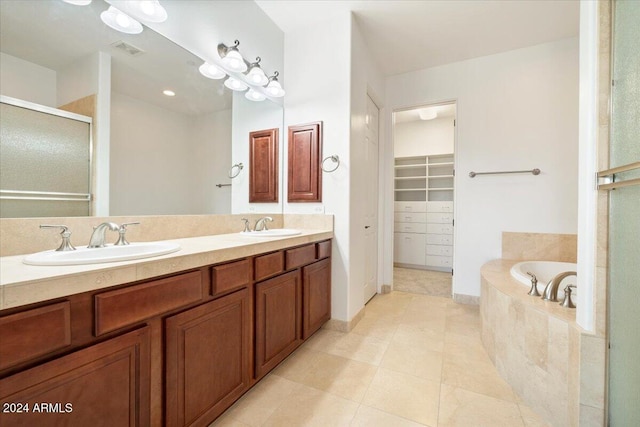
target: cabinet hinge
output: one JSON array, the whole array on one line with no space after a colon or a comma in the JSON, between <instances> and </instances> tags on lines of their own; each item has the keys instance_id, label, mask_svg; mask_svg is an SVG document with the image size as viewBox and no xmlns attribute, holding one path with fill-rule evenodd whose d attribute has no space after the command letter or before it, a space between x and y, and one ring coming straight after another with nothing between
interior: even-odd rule
<instances>
[{"instance_id":1,"label":"cabinet hinge","mask_svg":"<svg viewBox=\"0 0 640 427\"><path fill-rule=\"evenodd\" d=\"M454 271L452 268L451 275L453 276L454 275Z\"/></svg>"},{"instance_id":2,"label":"cabinet hinge","mask_svg":"<svg viewBox=\"0 0 640 427\"><path fill-rule=\"evenodd\" d=\"M455 226L455 219L452 219L452 226Z\"/></svg>"},{"instance_id":3,"label":"cabinet hinge","mask_svg":"<svg viewBox=\"0 0 640 427\"><path fill-rule=\"evenodd\" d=\"M455 128L456 125L456 121L455 118L453 124Z\"/></svg>"}]
</instances>

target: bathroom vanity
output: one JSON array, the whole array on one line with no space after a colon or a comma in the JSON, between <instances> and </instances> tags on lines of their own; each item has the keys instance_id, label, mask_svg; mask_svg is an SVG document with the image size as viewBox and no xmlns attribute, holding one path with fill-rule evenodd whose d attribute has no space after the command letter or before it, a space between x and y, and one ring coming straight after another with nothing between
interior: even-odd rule
<instances>
[{"instance_id":1,"label":"bathroom vanity","mask_svg":"<svg viewBox=\"0 0 640 427\"><path fill-rule=\"evenodd\" d=\"M185 251L163 256L161 260L124 262L97 273L75 266L77 274L95 274L99 277L127 277L122 271L134 269L139 280L127 281L114 285L108 280L94 280L90 290L43 300L34 293L34 302L7 307L7 293L0 314L0 408L3 425L118 425L155 426L208 425L243 394L323 325L331 316L331 232L306 232L301 236L257 243L248 237L240 244L238 236L222 235L180 240ZM65 273L51 279L50 286L60 288L69 269ZM216 250L197 249L206 241L215 241ZM26 266L29 272L39 275L38 267ZM47 286L47 280L40 280L40 286Z\"/></svg>"}]
</instances>

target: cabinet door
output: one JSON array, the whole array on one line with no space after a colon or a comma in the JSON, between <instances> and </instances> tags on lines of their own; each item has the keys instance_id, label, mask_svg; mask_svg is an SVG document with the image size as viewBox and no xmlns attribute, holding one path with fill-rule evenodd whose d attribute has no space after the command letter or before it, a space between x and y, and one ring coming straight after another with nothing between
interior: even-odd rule
<instances>
[{"instance_id":1,"label":"cabinet door","mask_svg":"<svg viewBox=\"0 0 640 427\"><path fill-rule=\"evenodd\" d=\"M1 425L8 426L148 426L150 422L150 375L149 328L145 327L87 348L0 380L0 395Z\"/></svg>"},{"instance_id":2,"label":"cabinet door","mask_svg":"<svg viewBox=\"0 0 640 427\"><path fill-rule=\"evenodd\" d=\"M322 122L316 122L303 125L290 126L288 134L288 202L322 202L322 178L320 161L322 150Z\"/></svg>"},{"instance_id":3,"label":"cabinet door","mask_svg":"<svg viewBox=\"0 0 640 427\"><path fill-rule=\"evenodd\" d=\"M260 283L255 285L256 299L256 374L256 378L262 377L293 351L301 342L301 285L299 269Z\"/></svg>"},{"instance_id":4,"label":"cabinet door","mask_svg":"<svg viewBox=\"0 0 640 427\"><path fill-rule=\"evenodd\" d=\"M166 341L166 387L165 391L166 407L166 426L207 425L235 401L249 387L250 377L250 294L246 288L236 292L166 319L165 327Z\"/></svg>"},{"instance_id":5,"label":"cabinet door","mask_svg":"<svg viewBox=\"0 0 640 427\"><path fill-rule=\"evenodd\" d=\"M306 339L321 327L331 316L331 259L325 259L303 268L303 339Z\"/></svg>"},{"instance_id":6,"label":"cabinet door","mask_svg":"<svg viewBox=\"0 0 640 427\"><path fill-rule=\"evenodd\" d=\"M249 165L249 202L278 202L278 156L279 130L277 128L250 132Z\"/></svg>"}]
</instances>

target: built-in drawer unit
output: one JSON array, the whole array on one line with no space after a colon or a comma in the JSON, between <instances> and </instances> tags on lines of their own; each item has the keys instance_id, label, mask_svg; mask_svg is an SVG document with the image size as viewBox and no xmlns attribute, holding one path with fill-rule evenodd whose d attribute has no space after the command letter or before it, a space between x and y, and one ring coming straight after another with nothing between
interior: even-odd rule
<instances>
[{"instance_id":1,"label":"built-in drawer unit","mask_svg":"<svg viewBox=\"0 0 640 427\"><path fill-rule=\"evenodd\" d=\"M405 212L426 212L427 206L426 202L412 202L408 201L406 202L395 202L394 209L396 213Z\"/></svg>"},{"instance_id":2,"label":"built-in drawer unit","mask_svg":"<svg viewBox=\"0 0 640 427\"><path fill-rule=\"evenodd\" d=\"M302 266L310 263L316 260L316 244L312 244L288 250L285 251L285 262L286 270L288 270Z\"/></svg>"},{"instance_id":3,"label":"built-in drawer unit","mask_svg":"<svg viewBox=\"0 0 640 427\"><path fill-rule=\"evenodd\" d=\"M453 211L453 202L441 201L435 201L431 202L427 202L427 212L448 212L452 213Z\"/></svg>"},{"instance_id":4,"label":"built-in drawer unit","mask_svg":"<svg viewBox=\"0 0 640 427\"><path fill-rule=\"evenodd\" d=\"M399 233L394 233L394 262L402 264L425 265L425 234Z\"/></svg>"},{"instance_id":5,"label":"built-in drawer unit","mask_svg":"<svg viewBox=\"0 0 640 427\"><path fill-rule=\"evenodd\" d=\"M427 233L432 234L453 234L453 226L450 224L428 224L426 225Z\"/></svg>"},{"instance_id":6,"label":"built-in drawer unit","mask_svg":"<svg viewBox=\"0 0 640 427\"><path fill-rule=\"evenodd\" d=\"M426 249L426 255L445 256L452 256L452 246L448 245L431 245L427 244Z\"/></svg>"},{"instance_id":7,"label":"built-in drawer unit","mask_svg":"<svg viewBox=\"0 0 640 427\"><path fill-rule=\"evenodd\" d=\"M204 300L205 293L202 281L202 271L195 271L175 276L98 294L94 296L95 316L95 337L136 323L160 314L166 312Z\"/></svg>"},{"instance_id":8,"label":"built-in drawer unit","mask_svg":"<svg viewBox=\"0 0 640 427\"><path fill-rule=\"evenodd\" d=\"M5 316L0 318L0 370L15 365L19 364L70 345L71 341L70 308L70 303L66 301Z\"/></svg>"},{"instance_id":9,"label":"built-in drawer unit","mask_svg":"<svg viewBox=\"0 0 640 427\"><path fill-rule=\"evenodd\" d=\"M453 214L451 213L442 213L438 212L436 213L427 213L427 223L433 223L452 224L453 218Z\"/></svg>"},{"instance_id":10,"label":"built-in drawer unit","mask_svg":"<svg viewBox=\"0 0 640 427\"><path fill-rule=\"evenodd\" d=\"M256 257L254 261L254 279L257 281L264 279L284 271L284 253L281 251Z\"/></svg>"},{"instance_id":11,"label":"built-in drawer unit","mask_svg":"<svg viewBox=\"0 0 640 427\"><path fill-rule=\"evenodd\" d=\"M427 213L415 213L395 212L395 222L399 222L420 223L425 223L427 218Z\"/></svg>"},{"instance_id":12,"label":"built-in drawer unit","mask_svg":"<svg viewBox=\"0 0 640 427\"><path fill-rule=\"evenodd\" d=\"M317 252L317 259L321 259L329 257L331 254L331 241L325 241L316 244Z\"/></svg>"},{"instance_id":13,"label":"built-in drawer unit","mask_svg":"<svg viewBox=\"0 0 640 427\"><path fill-rule=\"evenodd\" d=\"M453 236L449 235L439 234L426 234L426 243L429 245L452 245L453 243Z\"/></svg>"},{"instance_id":14,"label":"built-in drawer unit","mask_svg":"<svg viewBox=\"0 0 640 427\"><path fill-rule=\"evenodd\" d=\"M427 265L431 266L440 267L452 267L452 257L439 256L435 256L427 255L426 260Z\"/></svg>"},{"instance_id":15,"label":"built-in drawer unit","mask_svg":"<svg viewBox=\"0 0 640 427\"><path fill-rule=\"evenodd\" d=\"M394 224L394 232L399 233L397 232L408 233L426 233L426 223L398 223L398 222Z\"/></svg>"},{"instance_id":16,"label":"built-in drawer unit","mask_svg":"<svg viewBox=\"0 0 640 427\"><path fill-rule=\"evenodd\" d=\"M212 267L212 295L220 294L228 291L248 285L251 279L251 262L246 259Z\"/></svg>"}]
</instances>

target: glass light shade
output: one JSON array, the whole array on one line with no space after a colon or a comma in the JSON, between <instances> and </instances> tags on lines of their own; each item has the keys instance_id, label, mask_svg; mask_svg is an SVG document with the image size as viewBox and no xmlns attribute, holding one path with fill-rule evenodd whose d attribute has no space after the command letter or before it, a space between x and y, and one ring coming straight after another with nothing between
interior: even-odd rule
<instances>
[{"instance_id":1,"label":"glass light shade","mask_svg":"<svg viewBox=\"0 0 640 427\"><path fill-rule=\"evenodd\" d=\"M68 3L74 5L83 6L88 5L93 1L91 0L63 0L63 2Z\"/></svg>"},{"instance_id":2,"label":"glass light shade","mask_svg":"<svg viewBox=\"0 0 640 427\"><path fill-rule=\"evenodd\" d=\"M248 89L250 90L245 93L246 98L252 101L262 101L266 99L266 96L263 94L254 90L255 89Z\"/></svg>"},{"instance_id":3,"label":"glass light shade","mask_svg":"<svg viewBox=\"0 0 640 427\"><path fill-rule=\"evenodd\" d=\"M273 97L281 97L285 95L285 92L278 81L277 80L273 80L267 85L266 90L269 95Z\"/></svg>"},{"instance_id":4,"label":"glass light shade","mask_svg":"<svg viewBox=\"0 0 640 427\"><path fill-rule=\"evenodd\" d=\"M126 13L139 20L150 22L164 22L167 18L167 13L163 6L161 6L158 0L113 0L112 3Z\"/></svg>"},{"instance_id":5,"label":"glass light shade","mask_svg":"<svg viewBox=\"0 0 640 427\"><path fill-rule=\"evenodd\" d=\"M100 16L103 22L110 27L118 31L129 34L140 34L143 30L142 25L137 21L112 6L110 6L107 10L102 12Z\"/></svg>"},{"instance_id":6,"label":"glass light shade","mask_svg":"<svg viewBox=\"0 0 640 427\"><path fill-rule=\"evenodd\" d=\"M164 89L162 93L166 96L171 97L173 97L177 94L173 91L168 89L165 90Z\"/></svg>"},{"instance_id":7,"label":"glass light shade","mask_svg":"<svg viewBox=\"0 0 640 427\"><path fill-rule=\"evenodd\" d=\"M258 65L254 65L247 74L247 80L252 84L259 86L263 86L268 83L268 79L263 71Z\"/></svg>"},{"instance_id":8,"label":"glass light shade","mask_svg":"<svg viewBox=\"0 0 640 427\"><path fill-rule=\"evenodd\" d=\"M431 120L437 118L437 111L434 109L426 109L422 110L419 110L419 116L421 120Z\"/></svg>"},{"instance_id":9,"label":"glass light shade","mask_svg":"<svg viewBox=\"0 0 640 427\"><path fill-rule=\"evenodd\" d=\"M199 68L200 73L204 76L211 79L221 79L225 77L226 73L217 66L211 63L205 62Z\"/></svg>"},{"instance_id":10,"label":"glass light shade","mask_svg":"<svg viewBox=\"0 0 640 427\"><path fill-rule=\"evenodd\" d=\"M248 87L247 85L239 80L232 77L229 77L226 81L225 79L224 85L228 88L235 91L243 91L247 89Z\"/></svg>"},{"instance_id":11,"label":"glass light shade","mask_svg":"<svg viewBox=\"0 0 640 427\"><path fill-rule=\"evenodd\" d=\"M224 58L222 58L223 63L232 71L239 72L244 72L247 70L247 66L241 54L236 50L229 50L226 54Z\"/></svg>"}]
</instances>

